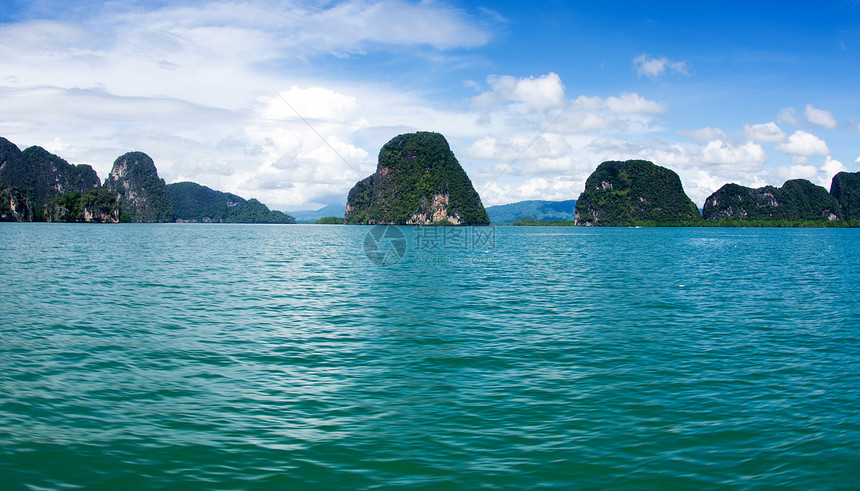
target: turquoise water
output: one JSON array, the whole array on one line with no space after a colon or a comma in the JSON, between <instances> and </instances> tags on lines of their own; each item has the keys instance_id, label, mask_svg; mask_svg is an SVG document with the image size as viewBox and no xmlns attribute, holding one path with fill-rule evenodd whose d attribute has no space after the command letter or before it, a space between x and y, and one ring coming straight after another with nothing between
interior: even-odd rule
<instances>
[{"instance_id":1,"label":"turquoise water","mask_svg":"<svg viewBox=\"0 0 860 491\"><path fill-rule=\"evenodd\" d=\"M0 224L0 485L3 489L136 488L222 489L379 488L459 489L544 487L590 489L741 488L856 489L860 480L860 229L618 229L502 227L455 232L401 227L402 241L372 239L382 252L397 244L385 267L376 266L365 253L371 227L324 226Z\"/></svg>"}]
</instances>

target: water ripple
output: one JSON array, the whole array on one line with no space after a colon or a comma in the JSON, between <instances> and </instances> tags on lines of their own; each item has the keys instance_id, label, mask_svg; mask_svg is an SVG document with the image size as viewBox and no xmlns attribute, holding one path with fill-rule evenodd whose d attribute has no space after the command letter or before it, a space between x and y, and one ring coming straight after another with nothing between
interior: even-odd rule
<instances>
[{"instance_id":1,"label":"water ripple","mask_svg":"<svg viewBox=\"0 0 860 491\"><path fill-rule=\"evenodd\" d=\"M603 488L850 488L860 481L855 459L860 451L860 305L860 238L855 230L495 228L495 243L474 248L434 251L433 261L423 261L411 232L404 260L387 268L374 267L361 250L367 227L0 224L0 418L0 473L7 488L274 488L297 487L520 488L524 487Z\"/></svg>"}]
</instances>

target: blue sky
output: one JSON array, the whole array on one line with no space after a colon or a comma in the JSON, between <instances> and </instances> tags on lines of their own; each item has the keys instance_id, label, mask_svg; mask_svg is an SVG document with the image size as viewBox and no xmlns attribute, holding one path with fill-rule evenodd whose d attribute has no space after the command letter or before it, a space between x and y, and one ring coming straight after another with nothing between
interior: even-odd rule
<instances>
[{"instance_id":1,"label":"blue sky","mask_svg":"<svg viewBox=\"0 0 860 491\"><path fill-rule=\"evenodd\" d=\"M167 182L190 180L289 210L343 203L350 186L373 171L380 146L399 133L426 129L444 134L487 205L530 199L576 199L591 171L602 161L644 157L679 172L687 192L698 204L724 183L780 186L786 179L805 178L827 187L836 171L860 171L860 2L850 0L826 2L462 2L387 0L206 2L62 2L4 2L0 11L0 135L23 147L38 144L74 163L90 163L104 179L115 157L132 149L148 153Z\"/></svg>"}]
</instances>

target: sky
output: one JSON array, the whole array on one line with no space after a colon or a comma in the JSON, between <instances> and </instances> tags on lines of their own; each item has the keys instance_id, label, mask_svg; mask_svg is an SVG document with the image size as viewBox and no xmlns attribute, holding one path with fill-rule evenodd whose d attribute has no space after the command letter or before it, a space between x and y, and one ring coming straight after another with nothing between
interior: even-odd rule
<instances>
[{"instance_id":1,"label":"sky","mask_svg":"<svg viewBox=\"0 0 860 491\"><path fill-rule=\"evenodd\" d=\"M677 171L688 195L699 205L726 182L758 187L801 177L828 188L835 172L860 172L860 0L725 2L543 1L517 2L374 0L128 1L0 0L0 134L23 149L37 144L75 164L90 164L104 180L116 158L130 150L148 153L166 182L190 181L260 201L277 210L316 209L329 204L343 205L350 187L375 171L379 149L396 134L432 130L444 135L487 206L533 199L576 200L589 174L604 160L645 159Z\"/></svg>"}]
</instances>

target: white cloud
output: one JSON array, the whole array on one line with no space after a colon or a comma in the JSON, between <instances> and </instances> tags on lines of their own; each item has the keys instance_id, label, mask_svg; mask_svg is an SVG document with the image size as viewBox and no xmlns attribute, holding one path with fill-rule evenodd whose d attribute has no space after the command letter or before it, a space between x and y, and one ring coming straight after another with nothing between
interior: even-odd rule
<instances>
[{"instance_id":1,"label":"white cloud","mask_svg":"<svg viewBox=\"0 0 860 491\"><path fill-rule=\"evenodd\" d=\"M656 101L646 99L635 93L625 93L618 97L612 96L606 99L606 105L611 112L623 114L657 114L666 112L666 106Z\"/></svg>"},{"instance_id":2,"label":"white cloud","mask_svg":"<svg viewBox=\"0 0 860 491\"><path fill-rule=\"evenodd\" d=\"M767 156L760 144L749 142L738 146L732 145L721 140L712 140L702 149L702 155L704 162L708 163L727 164L758 164L762 163L766 160Z\"/></svg>"},{"instance_id":3,"label":"white cloud","mask_svg":"<svg viewBox=\"0 0 860 491\"><path fill-rule=\"evenodd\" d=\"M724 131L718 128L706 127L704 128L689 130L679 130L677 133L682 136L695 140L704 140L704 141L720 139L725 139L726 135Z\"/></svg>"},{"instance_id":4,"label":"white cloud","mask_svg":"<svg viewBox=\"0 0 860 491\"><path fill-rule=\"evenodd\" d=\"M815 166L807 164L795 164L788 166L783 166L775 168L772 173L780 183L793 179L800 179L815 180L818 175L818 170ZM775 182L771 184L777 185Z\"/></svg>"},{"instance_id":5,"label":"white cloud","mask_svg":"<svg viewBox=\"0 0 860 491\"><path fill-rule=\"evenodd\" d=\"M277 97L263 98L267 106L263 113L264 117L272 120L287 119L299 117L307 119L351 120L355 118L359 108L354 97L345 95L332 90L321 87L311 87L303 89L294 85L290 90L279 93Z\"/></svg>"},{"instance_id":6,"label":"white cloud","mask_svg":"<svg viewBox=\"0 0 860 491\"><path fill-rule=\"evenodd\" d=\"M486 188L477 190L481 193L483 205L488 206L526 200L563 200L576 199L584 188L585 178L551 178L537 177L517 183L501 185L497 182L490 183Z\"/></svg>"},{"instance_id":7,"label":"white cloud","mask_svg":"<svg viewBox=\"0 0 860 491\"><path fill-rule=\"evenodd\" d=\"M560 106L564 101L564 87L558 74L552 73L538 77L522 78L518 79L510 76L494 76L488 77L488 82L491 86L492 90L475 97L473 101L478 107L491 108L499 104L513 101L523 103L530 109L541 111Z\"/></svg>"},{"instance_id":8,"label":"white cloud","mask_svg":"<svg viewBox=\"0 0 860 491\"><path fill-rule=\"evenodd\" d=\"M644 76L652 79L656 79L664 75L667 70L673 71L680 74L688 76L691 74L691 68L687 62L683 61L672 61L665 57L659 58L651 58L648 54L644 53L633 59L633 62L638 76Z\"/></svg>"},{"instance_id":9,"label":"white cloud","mask_svg":"<svg viewBox=\"0 0 860 491\"><path fill-rule=\"evenodd\" d=\"M785 133L775 122L769 122L767 123L751 125L745 125L744 132L747 138L753 141L769 143L778 143L783 141L787 138Z\"/></svg>"},{"instance_id":10,"label":"white cloud","mask_svg":"<svg viewBox=\"0 0 860 491\"><path fill-rule=\"evenodd\" d=\"M513 164L519 159L524 163L538 161L542 161L541 168L545 169L549 165L559 166L558 162L569 157L572 148L562 135L555 133L545 133L532 139L522 136L517 136L505 139L500 139L489 135L478 139L462 151L462 155L469 158Z\"/></svg>"},{"instance_id":11,"label":"white cloud","mask_svg":"<svg viewBox=\"0 0 860 491\"><path fill-rule=\"evenodd\" d=\"M481 112L477 122L492 132L507 132L516 128L530 136L541 130L566 134L601 131L615 131L627 133L645 133L659 130L659 125L654 115L665 113L668 109L663 103L645 98L635 93L625 93L605 98L581 95L572 100L566 102L564 96L564 86L557 74L551 73L539 77L519 78L508 76L492 76L487 79L490 89L472 98L472 109Z\"/></svg>"},{"instance_id":12,"label":"white cloud","mask_svg":"<svg viewBox=\"0 0 860 491\"><path fill-rule=\"evenodd\" d=\"M798 121L795 109L790 107L788 108L784 108L778 113L777 119L779 122L791 124L796 125L800 121Z\"/></svg>"},{"instance_id":13,"label":"white cloud","mask_svg":"<svg viewBox=\"0 0 860 491\"><path fill-rule=\"evenodd\" d=\"M806 105L805 116L810 123L824 127L828 129L836 129L838 125L833 114L826 110L818 109L811 105Z\"/></svg>"},{"instance_id":14,"label":"white cloud","mask_svg":"<svg viewBox=\"0 0 860 491\"><path fill-rule=\"evenodd\" d=\"M560 77L554 73L550 73L544 76L536 78L522 79L517 82L513 90L512 95L513 100L517 100L525 103L531 108L540 110L547 109L561 105L564 99L564 86L561 82Z\"/></svg>"},{"instance_id":15,"label":"white cloud","mask_svg":"<svg viewBox=\"0 0 860 491\"><path fill-rule=\"evenodd\" d=\"M809 133L802 130L798 130L789 137L787 141L776 146L776 149L782 152L790 154L805 156L816 155L825 155L829 154L829 150L825 141Z\"/></svg>"},{"instance_id":16,"label":"white cloud","mask_svg":"<svg viewBox=\"0 0 860 491\"><path fill-rule=\"evenodd\" d=\"M833 177L839 172L848 171L842 162L827 156L824 164L822 165L821 170L823 173L823 177L822 182L828 187L831 182Z\"/></svg>"},{"instance_id":17,"label":"white cloud","mask_svg":"<svg viewBox=\"0 0 860 491\"><path fill-rule=\"evenodd\" d=\"M420 130L443 132L487 205L526 199L569 199L578 197L588 176L601 161L642 157L679 172L689 195L699 203L718 186L730 181L751 185L774 175L764 165L768 158L762 145L772 144L793 155L785 173L806 173L815 165L819 176L839 168L822 139L801 131L789 137L775 122L747 126L730 135L715 126L671 132L664 127L682 115L666 103L631 90L605 88L588 95L570 94L557 73L487 77L483 83L464 82L476 92L470 107L456 87L444 101L436 95L449 89L420 82L425 67L447 71L446 78L482 80L485 54L463 55L461 51L491 42L494 16L482 13L480 18L436 0L351 0L336 2L253 0L249 2L156 2L157 7L124 6L123 2L106 3L79 22L62 18L0 24L0 134L21 146L43 145L74 163L90 163L104 178L116 156L131 150L145 151L155 159L160 175L168 181L189 180L263 202L277 209L294 209L345 195L354 183L374 171L378 149L395 134ZM642 55L633 60L638 76L652 79L693 73L689 63ZM804 116L813 124L822 124L821 111L809 105ZM379 78L372 74L351 72L359 65L381 70ZM782 115L797 124L798 115L790 108ZM363 64L364 54L374 54L373 63ZM392 55L377 64L379 54Z\"/></svg>"}]
</instances>

